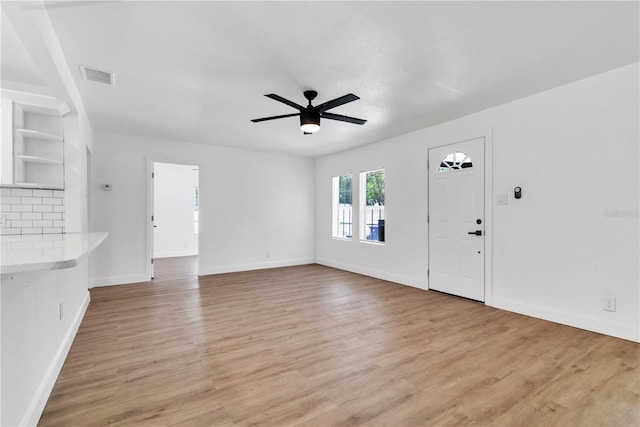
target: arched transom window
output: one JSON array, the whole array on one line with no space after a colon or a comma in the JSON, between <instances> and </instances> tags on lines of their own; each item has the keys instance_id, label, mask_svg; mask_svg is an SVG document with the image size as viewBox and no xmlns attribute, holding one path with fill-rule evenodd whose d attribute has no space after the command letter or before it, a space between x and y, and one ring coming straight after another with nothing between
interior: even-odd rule
<instances>
[{"instance_id":1,"label":"arched transom window","mask_svg":"<svg viewBox=\"0 0 640 427\"><path fill-rule=\"evenodd\" d=\"M473 167L471 159L466 153L462 152L453 152L455 153L450 153L444 156L441 162L437 172L441 173L459 170Z\"/></svg>"}]
</instances>

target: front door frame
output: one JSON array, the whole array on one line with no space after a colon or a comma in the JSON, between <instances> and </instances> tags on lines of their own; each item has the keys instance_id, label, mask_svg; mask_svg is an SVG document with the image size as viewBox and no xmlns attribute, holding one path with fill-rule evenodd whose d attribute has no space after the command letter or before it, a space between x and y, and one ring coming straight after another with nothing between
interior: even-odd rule
<instances>
[{"instance_id":1,"label":"front door frame","mask_svg":"<svg viewBox=\"0 0 640 427\"><path fill-rule=\"evenodd\" d=\"M427 150L428 165L427 176L427 216L430 212L429 199L429 183L431 168L438 167L434 163L433 159L429 159L429 149L448 146L481 138L484 138L484 224L485 242L484 273L485 305L492 306L493 287L492 278L492 258L493 236L493 219L492 215L493 197L493 178L492 167L493 129L490 129L473 137L469 137L444 144L431 146ZM426 288L430 290L430 280L427 273L426 284ZM429 233L427 235L427 253L429 253ZM430 232L430 225L427 218L428 228L428 233ZM428 262L428 269L430 268L429 261Z\"/></svg>"}]
</instances>

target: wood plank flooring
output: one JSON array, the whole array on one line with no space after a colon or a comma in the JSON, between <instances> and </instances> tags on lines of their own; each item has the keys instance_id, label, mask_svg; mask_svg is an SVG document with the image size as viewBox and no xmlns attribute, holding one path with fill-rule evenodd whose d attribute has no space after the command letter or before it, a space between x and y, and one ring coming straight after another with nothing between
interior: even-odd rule
<instances>
[{"instance_id":1,"label":"wood plank flooring","mask_svg":"<svg viewBox=\"0 0 640 427\"><path fill-rule=\"evenodd\" d=\"M154 282L90 290L92 301L39 425L44 426L430 426L456 425L531 426L640 426L640 345L631 342L490 308L481 304L316 265L199 277L187 265L193 258L158 260Z\"/></svg>"}]
</instances>

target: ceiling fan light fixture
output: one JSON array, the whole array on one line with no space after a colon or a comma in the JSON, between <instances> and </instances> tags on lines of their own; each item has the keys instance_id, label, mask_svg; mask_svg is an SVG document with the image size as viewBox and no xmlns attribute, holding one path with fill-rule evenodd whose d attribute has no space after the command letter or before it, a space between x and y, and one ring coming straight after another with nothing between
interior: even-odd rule
<instances>
[{"instance_id":1,"label":"ceiling fan light fixture","mask_svg":"<svg viewBox=\"0 0 640 427\"><path fill-rule=\"evenodd\" d=\"M300 112L296 113L286 114L260 118L250 120L254 123L297 116L300 116L300 127L304 135L308 135L317 132L320 128L320 119L323 118L360 125L366 124L366 120L332 113L327 111L361 98L351 93L334 99L315 106L311 103L318 93L312 90L306 90L303 94L310 103L305 107L276 94L266 94L265 96L294 108Z\"/></svg>"},{"instance_id":2,"label":"ceiling fan light fixture","mask_svg":"<svg viewBox=\"0 0 640 427\"><path fill-rule=\"evenodd\" d=\"M305 133L312 133L317 132L320 128L320 115L316 111L310 110L302 110L300 116L301 130Z\"/></svg>"},{"instance_id":3,"label":"ceiling fan light fixture","mask_svg":"<svg viewBox=\"0 0 640 427\"><path fill-rule=\"evenodd\" d=\"M311 123L306 123L301 125L301 130L306 133L313 133L319 130L320 128L319 124Z\"/></svg>"}]
</instances>

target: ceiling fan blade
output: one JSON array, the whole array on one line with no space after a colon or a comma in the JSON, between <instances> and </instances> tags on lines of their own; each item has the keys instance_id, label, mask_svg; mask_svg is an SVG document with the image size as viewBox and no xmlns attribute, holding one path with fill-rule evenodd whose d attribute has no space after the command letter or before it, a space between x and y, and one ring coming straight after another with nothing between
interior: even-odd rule
<instances>
[{"instance_id":1,"label":"ceiling fan blade","mask_svg":"<svg viewBox=\"0 0 640 427\"><path fill-rule=\"evenodd\" d=\"M322 113L328 110L350 102L360 99L359 97L353 94L348 94L327 102L317 105L316 108Z\"/></svg>"},{"instance_id":2,"label":"ceiling fan blade","mask_svg":"<svg viewBox=\"0 0 640 427\"><path fill-rule=\"evenodd\" d=\"M267 94L265 96L275 100L283 103L301 111L305 109L305 107L299 105L276 94Z\"/></svg>"},{"instance_id":3,"label":"ceiling fan blade","mask_svg":"<svg viewBox=\"0 0 640 427\"><path fill-rule=\"evenodd\" d=\"M367 120L352 117L331 113L322 113L321 117L323 118L340 121L356 124L361 125L365 124Z\"/></svg>"},{"instance_id":4,"label":"ceiling fan blade","mask_svg":"<svg viewBox=\"0 0 640 427\"><path fill-rule=\"evenodd\" d=\"M298 116L301 114L299 113L291 113L293 114L289 114L274 116L256 119L252 119L251 121L255 123L265 121L283 118L289 117Z\"/></svg>"}]
</instances>

